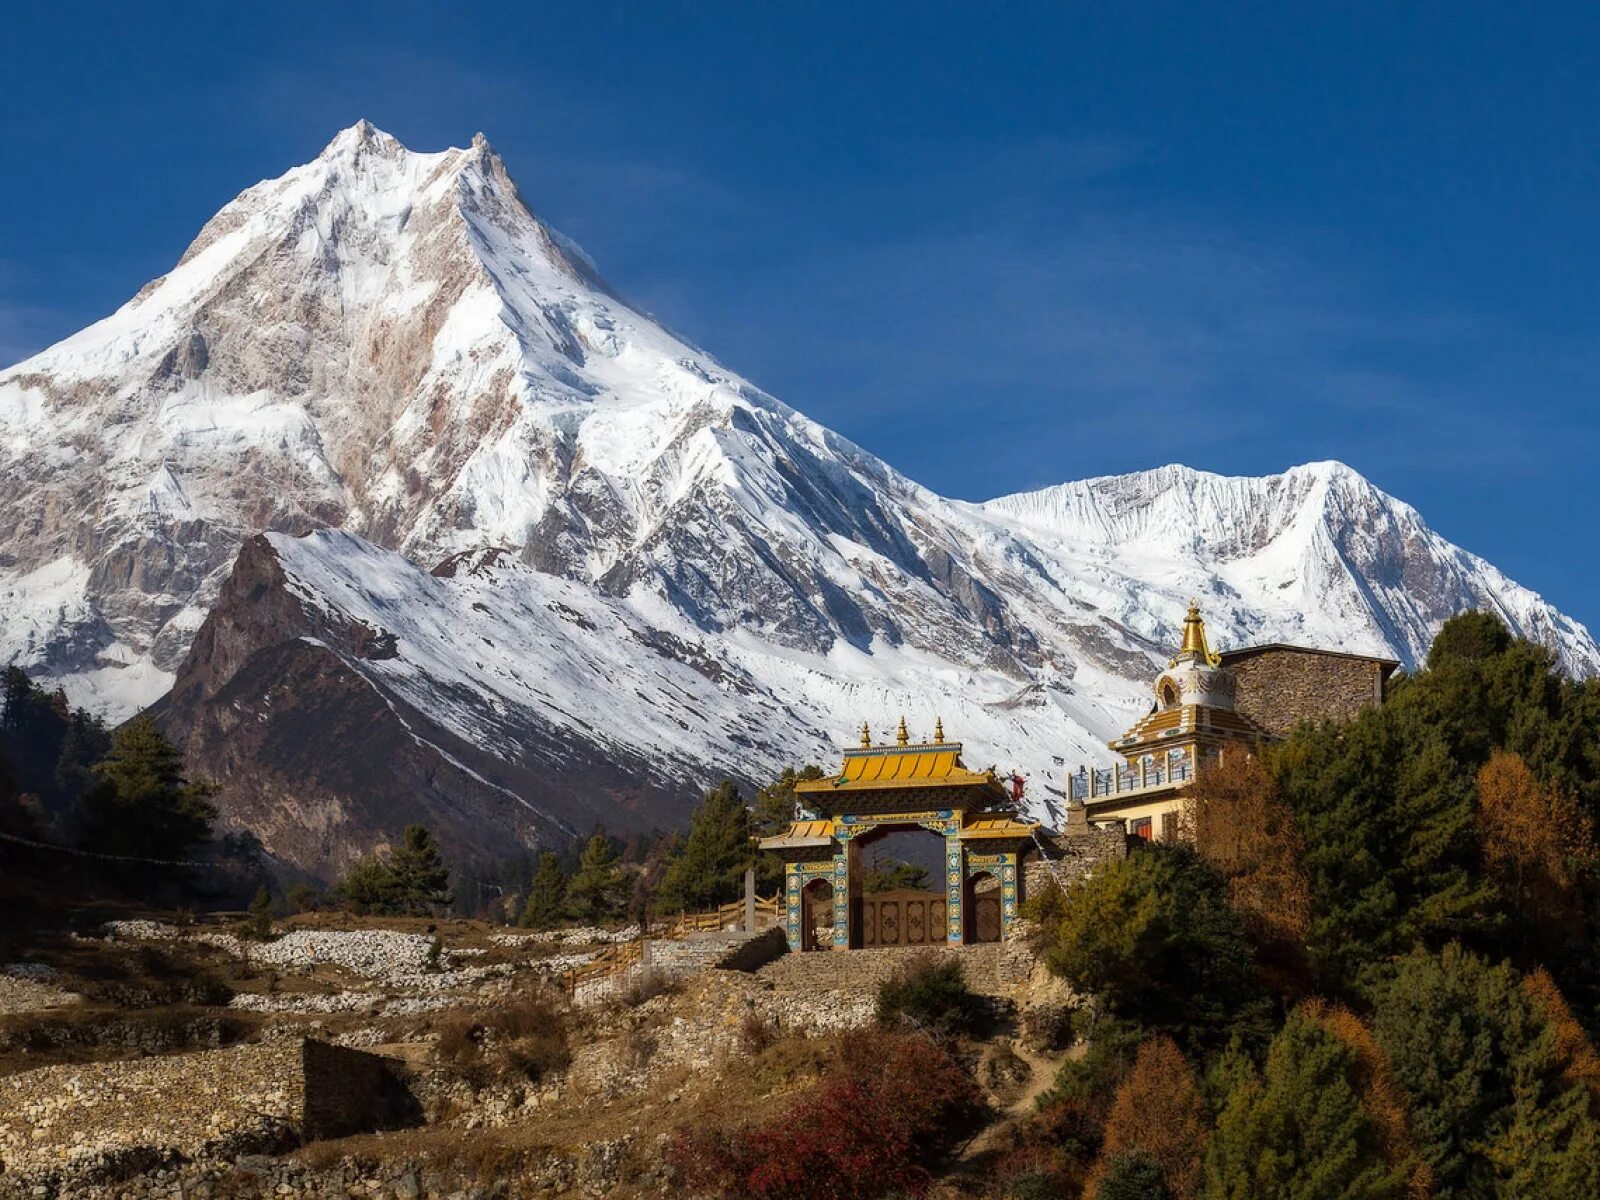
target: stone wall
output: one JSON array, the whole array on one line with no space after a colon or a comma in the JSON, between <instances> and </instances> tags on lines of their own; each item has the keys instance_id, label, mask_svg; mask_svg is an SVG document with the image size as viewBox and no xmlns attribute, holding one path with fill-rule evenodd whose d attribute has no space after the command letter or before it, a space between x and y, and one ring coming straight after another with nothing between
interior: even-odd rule
<instances>
[{"instance_id":1,"label":"stone wall","mask_svg":"<svg viewBox=\"0 0 1600 1200\"><path fill-rule=\"evenodd\" d=\"M1048 858L1032 855L1023 865L1024 897L1032 897L1055 882L1065 887L1090 873L1103 862L1125 858L1127 853L1127 835L1119 830L1093 828L1067 834L1041 835Z\"/></svg>"},{"instance_id":2,"label":"stone wall","mask_svg":"<svg viewBox=\"0 0 1600 1200\"><path fill-rule=\"evenodd\" d=\"M1236 707L1274 735L1285 736L1301 721L1344 720L1381 701L1385 666L1377 660L1289 647L1237 652L1224 656L1224 665L1238 680Z\"/></svg>"},{"instance_id":3,"label":"stone wall","mask_svg":"<svg viewBox=\"0 0 1600 1200\"><path fill-rule=\"evenodd\" d=\"M143 1164L207 1157L283 1148L299 1140L394 1128L421 1122L421 1110L389 1062L377 1056L302 1039L287 1040L147 1059L45 1067L0 1078L0 1165L6 1177L77 1177L98 1172L115 1174L115 1163Z\"/></svg>"}]
</instances>

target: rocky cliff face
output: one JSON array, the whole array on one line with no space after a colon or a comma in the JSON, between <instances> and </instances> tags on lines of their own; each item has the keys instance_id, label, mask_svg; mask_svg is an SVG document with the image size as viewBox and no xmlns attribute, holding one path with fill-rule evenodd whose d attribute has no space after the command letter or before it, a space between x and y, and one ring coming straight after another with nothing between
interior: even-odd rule
<instances>
[{"instance_id":1,"label":"rocky cliff face","mask_svg":"<svg viewBox=\"0 0 1600 1200\"><path fill-rule=\"evenodd\" d=\"M1235 481L1175 466L974 505L942 499L731 373L619 299L582 254L532 215L489 145L418 155L363 123L341 133L315 161L247 190L210 221L176 267L108 318L0 376L0 588L7 610L0 651L116 717L155 700L201 766L225 779L227 810L297 862L327 865L414 813L443 823L465 848L540 837L615 812L618 823L670 820L693 784L826 759L863 717L885 726L905 712L920 736L938 714L979 760L1024 771L1044 812L1066 762L1090 756L1140 708L1151 669L1170 651L1188 595L1200 595L1217 645L1284 639L1417 660L1445 615L1488 606L1582 673L1600 666L1590 634L1485 563L1431 533L1415 512L1336 463Z\"/></svg>"}]
</instances>

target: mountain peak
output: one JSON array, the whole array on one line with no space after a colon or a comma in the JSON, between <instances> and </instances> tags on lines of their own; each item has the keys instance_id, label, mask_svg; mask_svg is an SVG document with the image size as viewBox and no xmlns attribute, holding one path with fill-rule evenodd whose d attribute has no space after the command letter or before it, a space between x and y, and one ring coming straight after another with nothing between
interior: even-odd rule
<instances>
[{"instance_id":1,"label":"mountain peak","mask_svg":"<svg viewBox=\"0 0 1600 1200\"><path fill-rule=\"evenodd\" d=\"M350 126L338 132L318 156L322 160L359 155L364 150L375 151L387 157L408 153L407 148L391 135L379 129L363 117Z\"/></svg>"},{"instance_id":2,"label":"mountain peak","mask_svg":"<svg viewBox=\"0 0 1600 1200\"><path fill-rule=\"evenodd\" d=\"M1143 699L1145 675L1195 594L1228 644L1284 639L1419 659L1441 620L1464 607L1489 607L1556 650L1575 674L1600 668L1600 652L1585 631L1483 563L1432 534L1415 515L1337 463L1316 463L1262 478L1231 478L1175 465L971 505L948 503L764 393L614 295L577 248L535 218L481 132L467 148L415 153L365 119L340 132L317 160L247 189L208 222L179 264L115 314L0 376L0 552L0 592L18 615L0 631L0 662L16 661L119 717L154 698L184 659L240 545L256 533L338 528L422 569L492 545L532 571L514 576L528 621L559 651L578 636L548 616L581 609L596 628L628 628L621 650L592 647L601 677L632 688L634 653L672 657L742 700L717 718L723 731L757 710L770 716L769 764L814 759L825 723L869 694L898 710L958 702L972 738L1037 766L1071 740L1077 753L1124 723L1106 707ZM510 658L478 639L483 688L520 690ZM598 731L614 720L583 685L570 719ZM703 729L681 743L707 771L715 768ZM319 556L374 565L331 536ZM605 735L658 755L620 727ZM637 694L658 699L646 670Z\"/></svg>"}]
</instances>

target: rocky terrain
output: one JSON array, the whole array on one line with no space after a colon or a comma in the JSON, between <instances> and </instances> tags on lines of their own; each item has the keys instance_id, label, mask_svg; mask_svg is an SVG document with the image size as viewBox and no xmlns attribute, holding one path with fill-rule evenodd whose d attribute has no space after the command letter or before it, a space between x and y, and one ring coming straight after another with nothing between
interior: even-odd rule
<instances>
[{"instance_id":1,"label":"rocky terrain","mask_svg":"<svg viewBox=\"0 0 1600 1200\"><path fill-rule=\"evenodd\" d=\"M265 941L224 925L122 919L85 934L38 937L0 979L50 979L0 1015L0 1198L304 1196L324 1197L667 1196L682 1194L665 1145L696 1113L729 1121L758 1115L810 1078L834 1036L874 1024L877 986L917 949L785 956L779 931L699 933L649 940L645 968L622 972L605 988L566 997L563 975L640 931L583 929L536 933L466 921L377 920L309 913L279 924ZM993 1122L1024 1111L1017 1052L1030 1057L1041 1088L1061 1053L1047 1035L1030 1050L1028 1028L1056 1028L1073 999L1036 964L1024 938L1013 942L939 951L961 963L970 987L991 997L1007 1032L969 1048L981 1080L990 1057L1006 1063L1011 1083L990 1094ZM176 980L205 1003L170 1003ZM137 979L158 974L167 990L140 990Z\"/></svg>"},{"instance_id":2,"label":"rocky terrain","mask_svg":"<svg viewBox=\"0 0 1600 1200\"><path fill-rule=\"evenodd\" d=\"M1177 466L973 504L944 499L742 379L622 300L578 249L536 218L488 143L421 155L363 122L339 134L316 160L246 190L207 223L180 261L111 316L0 374L0 660L18 663L115 719L153 702L196 766L219 781L225 822L255 829L282 863L324 879L411 820L427 820L463 860L544 843L602 819L617 828L673 824L703 784L729 774L754 783L793 763L828 760L864 717L888 729L903 711L922 737L939 717L975 760L1024 774L1036 815L1051 817L1064 764L1092 757L1145 701L1149 672L1170 653L1188 596L1200 596L1216 646L1284 639L1417 661L1442 619L1465 608L1490 608L1581 675L1600 668L1600 650L1583 626L1428 528L1417 513L1340 464L1316 463L1263 479L1227 479Z\"/></svg>"}]
</instances>

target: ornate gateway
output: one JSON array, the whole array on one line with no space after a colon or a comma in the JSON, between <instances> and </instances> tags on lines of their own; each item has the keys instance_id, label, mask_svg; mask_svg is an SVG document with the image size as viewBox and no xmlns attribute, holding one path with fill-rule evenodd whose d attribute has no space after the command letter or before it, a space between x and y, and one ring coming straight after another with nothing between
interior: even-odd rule
<instances>
[{"instance_id":1,"label":"ornate gateway","mask_svg":"<svg viewBox=\"0 0 1600 1200\"><path fill-rule=\"evenodd\" d=\"M902 718L894 746L874 745L864 724L859 747L844 751L841 771L836 777L796 785L797 804L806 811L783 834L761 840L761 849L781 853L786 861L785 918L791 950L822 948L824 929L816 914L824 890L813 882L825 878L831 886L832 921L826 930L833 949L963 943L972 940L999 940L1009 928L1021 899L1019 862L1037 826L1020 820L1010 805L1011 797L992 770L974 773L963 766L961 744L945 741L941 724L936 724L933 740L912 745ZM894 830L923 829L943 838L943 891L862 892L861 845Z\"/></svg>"}]
</instances>

